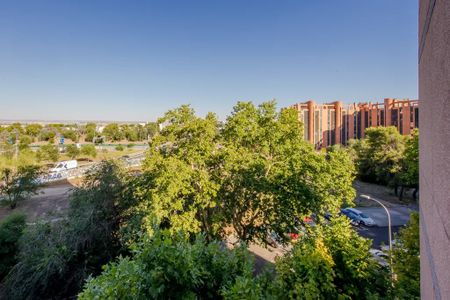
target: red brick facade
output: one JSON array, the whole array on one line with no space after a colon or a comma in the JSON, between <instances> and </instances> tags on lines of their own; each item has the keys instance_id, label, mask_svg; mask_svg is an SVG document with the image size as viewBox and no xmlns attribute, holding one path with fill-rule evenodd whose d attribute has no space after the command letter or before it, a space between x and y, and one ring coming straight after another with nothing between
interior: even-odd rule
<instances>
[{"instance_id":1,"label":"red brick facade","mask_svg":"<svg viewBox=\"0 0 450 300\"><path fill-rule=\"evenodd\" d=\"M405 135L410 133L413 128L418 128L419 125L418 100L409 100L388 98L382 103L362 103L346 105L339 101L323 104L317 104L313 101L309 101L302 103L298 103L290 106L298 111L299 120L303 122L304 126L304 138L319 148L325 147L336 144L347 144L349 139L358 139L364 137L364 131L366 128L379 126L394 126L398 128L399 132Z\"/></svg>"}]
</instances>

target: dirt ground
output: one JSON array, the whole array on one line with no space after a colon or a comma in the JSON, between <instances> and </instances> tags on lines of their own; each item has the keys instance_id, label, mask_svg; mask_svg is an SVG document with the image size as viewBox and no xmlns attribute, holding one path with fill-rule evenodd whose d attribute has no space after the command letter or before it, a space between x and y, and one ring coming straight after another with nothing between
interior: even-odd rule
<instances>
[{"instance_id":1,"label":"dirt ground","mask_svg":"<svg viewBox=\"0 0 450 300\"><path fill-rule=\"evenodd\" d=\"M60 217L67 209L69 204L68 200L72 189L73 189L78 182L70 181L62 181L43 188L39 190L39 194L19 203L16 208L12 210L7 206L0 206L0 221L12 212L17 212L24 213L27 217L27 222L32 223L39 219L50 220Z\"/></svg>"}]
</instances>

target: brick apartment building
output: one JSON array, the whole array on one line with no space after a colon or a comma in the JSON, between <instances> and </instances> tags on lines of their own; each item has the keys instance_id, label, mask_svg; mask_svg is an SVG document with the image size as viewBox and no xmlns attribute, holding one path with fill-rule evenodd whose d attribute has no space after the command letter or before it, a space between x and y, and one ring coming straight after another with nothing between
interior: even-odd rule
<instances>
[{"instance_id":1,"label":"brick apartment building","mask_svg":"<svg viewBox=\"0 0 450 300\"><path fill-rule=\"evenodd\" d=\"M297 109L299 118L304 123L304 138L313 144L317 149L331 145L338 144L347 144L348 140L363 138L365 129L369 127L384 126L396 126L401 134L410 134L411 130L419 126L418 100L398 99L388 98L382 103L362 103L346 105L339 101L323 104L317 104L313 101L309 101L292 105L291 108Z\"/></svg>"}]
</instances>

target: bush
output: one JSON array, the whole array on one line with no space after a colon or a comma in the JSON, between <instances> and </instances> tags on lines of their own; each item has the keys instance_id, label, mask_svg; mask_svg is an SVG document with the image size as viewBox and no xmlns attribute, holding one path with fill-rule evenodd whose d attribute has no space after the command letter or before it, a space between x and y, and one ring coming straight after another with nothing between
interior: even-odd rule
<instances>
[{"instance_id":1,"label":"bush","mask_svg":"<svg viewBox=\"0 0 450 300\"><path fill-rule=\"evenodd\" d=\"M23 233L24 229L26 225L25 220L25 214L13 213L4 219L0 224L0 281L3 279L16 262L18 251L18 242Z\"/></svg>"},{"instance_id":2,"label":"bush","mask_svg":"<svg viewBox=\"0 0 450 300\"><path fill-rule=\"evenodd\" d=\"M118 144L115 148L116 151L124 151L124 146L119 144L119 146Z\"/></svg>"},{"instance_id":3,"label":"bush","mask_svg":"<svg viewBox=\"0 0 450 300\"><path fill-rule=\"evenodd\" d=\"M90 144L86 144L88 145L83 145L81 148L81 154L86 156L88 157L95 158L97 155L97 151L94 145Z\"/></svg>"},{"instance_id":4,"label":"bush","mask_svg":"<svg viewBox=\"0 0 450 300\"><path fill-rule=\"evenodd\" d=\"M79 157L80 151L76 145L72 144L68 145L67 144L65 151L68 156L72 159L75 159L78 155Z\"/></svg>"},{"instance_id":5,"label":"bush","mask_svg":"<svg viewBox=\"0 0 450 300\"><path fill-rule=\"evenodd\" d=\"M59 150L57 146L52 144L48 144L41 146L39 150L37 152L37 156L39 160L44 161L56 162L59 158Z\"/></svg>"},{"instance_id":6,"label":"bush","mask_svg":"<svg viewBox=\"0 0 450 300\"><path fill-rule=\"evenodd\" d=\"M198 236L192 244L188 241L184 235L179 235L174 237L164 233L157 232L153 237L146 237L135 249L135 254L133 258L121 258L116 262L107 266L102 274L96 278L91 278L86 285L84 290L78 297L82 299L218 299L223 288L234 283L239 278L252 279L252 267L253 263L245 247L240 247L230 251L219 242L206 242L203 236Z\"/></svg>"},{"instance_id":7,"label":"bush","mask_svg":"<svg viewBox=\"0 0 450 300\"><path fill-rule=\"evenodd\" d=\"M34 226L27 231L21 240L18 261L5 279L3 295L7 299L48 299L71 298L79 292L87 277L91 274L100 274L102 266L117 256L122 248L117 234L121 218L120 214L124 209L118 199L124 187L125 176L117 166L110 162L103 162L87 175L83 187L75 190L71 198L70 206L67 219L54 223L41 223Z\"/></svg>"}]
</instances>

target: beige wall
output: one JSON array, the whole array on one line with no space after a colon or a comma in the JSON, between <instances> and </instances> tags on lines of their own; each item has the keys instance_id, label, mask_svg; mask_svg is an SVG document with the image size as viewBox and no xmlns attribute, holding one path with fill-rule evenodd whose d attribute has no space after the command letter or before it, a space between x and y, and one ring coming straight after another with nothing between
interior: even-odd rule
<instances>
[{"instance_id":1,"label":"beige wall","mask_svg":"<svg viewBox=\"0 0 450 300\"><path fill-rule=\"evenodd\" d=\"M450 0L421 0L419 16L419 89L420 111L420 194L421 234L421 291L422 299L450 299L450 111L448 107L450 103Z\"/></svg>"}]
</instances>

